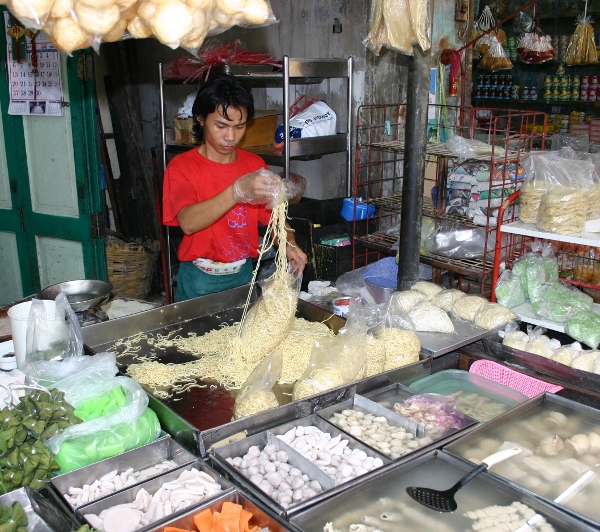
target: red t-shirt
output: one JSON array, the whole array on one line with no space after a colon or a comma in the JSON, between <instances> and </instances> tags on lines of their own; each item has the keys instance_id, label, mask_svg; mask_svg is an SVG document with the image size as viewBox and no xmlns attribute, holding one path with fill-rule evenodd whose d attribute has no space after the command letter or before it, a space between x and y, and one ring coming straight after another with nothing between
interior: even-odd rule
<instances>
[{"instance_id":1,"label":"red t-shirt","mask_svg":"<svg viewBox=\"0 0 600 532\"><path fill-rule=\"evenodd\" d=\"M185 207L212 198L232 184L236 179L266 166L263 160L257 155L238 149L236 161L225 164L214 162L201 155L196 148L172 158L165 172L163 188L163 223L172 226L178 226L177 214ZM229 263L258 255L258 223L268 224L271 212L263 205L252 205L240 203L211 225L191 235L184 235L178 250L178 259L183 262L193 261L198 258L207 258L215 261Z\"/></svg>"}]
</instances>

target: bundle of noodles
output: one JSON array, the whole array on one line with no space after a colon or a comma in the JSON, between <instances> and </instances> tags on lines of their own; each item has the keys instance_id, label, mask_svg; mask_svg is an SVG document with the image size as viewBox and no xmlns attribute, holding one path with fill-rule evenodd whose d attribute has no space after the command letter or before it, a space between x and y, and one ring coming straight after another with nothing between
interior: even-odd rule
<instances>
[{"instance_id":1,"label":"bundle of noodles","mask_svg":"<svg viewBox=\"0 0 600 532\"><path fill-rule=\"evenodd\" d=\"M294 321L298 297L298 281L288 270L286 254L287 236L286 223L287 203L283 203L273 208L271 218L264 239L265 244L261 251L261 255L277 242L278 246L275 260L276 266L276 272L262 285L263 293L259 300L248 311L249 301L255 281L258 265L255 270L248 298L240 324L238 337L233 338L226 352L239 355L242 360L251 364L257 363L283 342L290 332Z\"/></svg>"}]
</instances>

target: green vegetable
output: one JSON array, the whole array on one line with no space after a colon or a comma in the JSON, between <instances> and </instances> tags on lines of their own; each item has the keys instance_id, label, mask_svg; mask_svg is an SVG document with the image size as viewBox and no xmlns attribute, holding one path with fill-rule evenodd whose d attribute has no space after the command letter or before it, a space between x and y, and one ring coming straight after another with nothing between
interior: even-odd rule
<instances>
[{"instance_id":1,"label":"green vegetable","mask_svg":"<svg viewBox=\"0 0 600 532\"><path fill-rule=\"evenodd\" d=\"M600 344L600 315L592 311L585 310L578 312L568 319L565 328L565 333L577 340L584 343L588 346L594 349Z\"/></svg>"}]
</instances>

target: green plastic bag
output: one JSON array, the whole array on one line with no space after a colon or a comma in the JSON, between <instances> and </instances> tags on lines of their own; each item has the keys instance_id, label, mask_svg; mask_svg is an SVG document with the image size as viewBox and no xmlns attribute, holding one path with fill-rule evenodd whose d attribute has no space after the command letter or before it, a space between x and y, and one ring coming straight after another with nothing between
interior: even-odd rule
<instances>
[{"instance_id":1,"label":"green plastic bag","mask_svg":"<svg viewBox=\"0 0 600 532\"><path fill-rule=\"evenodd\" d=\"M72 438L62 442L55 457L56 462L61 466L60 475L113 456L118 455L130 450L155 441L159 436L161 432L160 424L156 415L150 408L146 408L143 414L134 422L121 423L98 431L94 433Z\"/></svg>"},{"instance_id":2,"label":"green plastic bag","mask_svg":"<svg viewBox=\"0 0 600 532\"><path fill-rule=\"evenodd\" d=\"M582 311L575 314L567 320L564 332L576 340L581 342L593 349L596 349L600 343L600 315L592 311Z\"/></svg>"},{"instance_id":3,"label":"green plastic bag","mask_svg":"<svg viewBox=\"0 0 600 532\"><path fill-rule=\"evenodd\" d=\"M512 308L526 301L525 291L520 277L509 270L504 270L500 276L496 285L495 292L496 299L498 303L508 308Z\"/></svg>"},{"instance_id":4,"label":"green plastic bag","mask_svg":"<svg viewBox=\"0 0 600 532\"><path fill-rule=\"evenodd\" d=\"M540 301L544 298L544 292L547 285L558 281L558 264L553 258L537 257L528 262L525 272L525 277L527 285L527 290L529 299L533 303Z\"/></svg>"}]
</instances>

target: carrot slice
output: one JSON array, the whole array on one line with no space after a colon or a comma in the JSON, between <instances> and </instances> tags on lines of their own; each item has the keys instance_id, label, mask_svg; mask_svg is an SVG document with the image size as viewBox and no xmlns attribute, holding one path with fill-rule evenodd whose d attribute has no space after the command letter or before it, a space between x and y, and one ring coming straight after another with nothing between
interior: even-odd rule
<instances>
[{"instance_id":1,"label":"carrot slice","mask_svg":"<svg viewBox=\"0 0 600 532\"><path fill-rule=\"evenodd\" d=\"M239 514L220 514L215 521L215 528L213 528L213 532L240 532L239 525Z\"/></svg>"},{"instance_id":2,"label":"carrot slice","mask_svg":"<svg viewBox=\"0 0 600 532\"><path fill-rule=\"evenodd\" d=\"M252 519L253 515L252 513L242 508L240 511L240 515L239 528L240 532L248 532L249 530L249 521Z\"/></svg>"},{"instance_id":3,"label":"carrot slice","mask_svg":"<svg viewBox=\"0 0 600 532\"><path fill-rule=\"evenodd\" d=\"M177 528L179 527L166 526L163 530L163 532L192 532L191 530L185 529Z\"/></svg>"},{"instance_id":4,"label":"carrot slice","mask_svg":"<svg viewBox=\"0 0 600 532\"><path fill-rule=\"evenodd\" d=\"M221 513L224 514L232 514L239 515L242 510L243 509L241 505L227 501L223 503Z\"/></svg>"},{"instance_id":5,"label":"carrot slice","mask_svg":"<svg viewBox=\"0 0 600 532\"><path fill-rule=\"evenodd\" d=\"M211 510L208 508L203 511L193 516L194 523L199 532L213 532L213 516Z\"/></svg>"}]
</instances>

